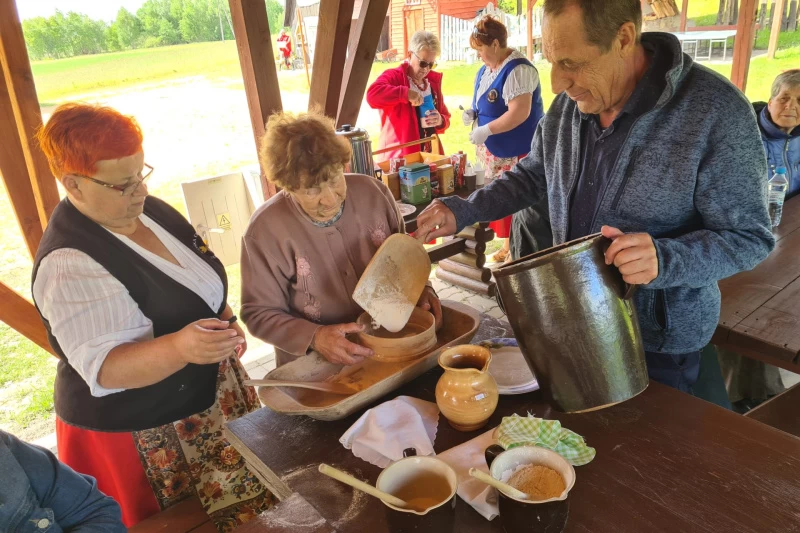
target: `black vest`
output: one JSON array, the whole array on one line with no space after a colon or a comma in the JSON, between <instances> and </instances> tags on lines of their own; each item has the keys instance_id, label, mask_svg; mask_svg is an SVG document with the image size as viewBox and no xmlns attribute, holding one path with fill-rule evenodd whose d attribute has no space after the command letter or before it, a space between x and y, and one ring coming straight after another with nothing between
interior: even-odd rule
<instances>
[{"instance_id":1,"label":"black vest","mask_svg":"<svg viewBox=\"0 0 800 533\"><path fill-rule=\"evenodd\" d=\"M217 317L224 310L227 299L227 279L223 265L204 244L184 217L165 202L151 196L146 199L144 213L196 253L211 266L220 277L225 288L223 301L220 310L211 310L200 296L171 278L103 228L82 214L65 198L55 208L36 255L33 271L35 281L41 260L53 251L63 248L77 249L87 254L124 285L145 316L153 322L154 338L172 333L197 320ZM55 412L65 423L88 429L106 431L134 431L152 428L181 419L210 407L215 401L218 364L204 365L191 364L156 384L99 397L92 396L86 382L71 366L53 334L49 323L39 312L47 331L50 344L60 358L55 385Z\"/></svg>"}]
</instances>

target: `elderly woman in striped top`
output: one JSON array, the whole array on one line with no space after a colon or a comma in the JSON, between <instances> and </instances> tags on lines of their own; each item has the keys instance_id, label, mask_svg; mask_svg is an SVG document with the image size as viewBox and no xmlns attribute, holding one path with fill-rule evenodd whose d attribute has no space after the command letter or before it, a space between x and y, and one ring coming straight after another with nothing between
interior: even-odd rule
<instances>
[{"instance_id":1,"label":"elderly woman in striped top","mask_svg":"<svg viewBox=\"0 0 800 533\"><path fill-rule=\"evenodd\" d=\"M472 108L463 112L462 117L465 126L475 126L470 135L471 142L476 145L477 159L486 170L486 180L492 180L501 176L503 172L510 169L529 152L536 127L544 114L538 73L535 67L518 51L507 46L507 29L501 22L487 15L477 23L470 37L470 44L484 64L476 76ZM509 257L509 238L512 216L490 223L497 236L505 240L503 249L494 256L493 260L503 262Z\"/></svg>"},{"instance_id":2,"label":"elderly woman in striped top","mask_svg":"<svg viewBox=\"0 0 800 533\"><path fill-rule=\"evenodd\" d=\"M220 531L228 531L269 507L274 499L245 465L243 459L222 435L222 425L260 407L253 389L242 384L247 375L239 360L246 347L243 332L227 302L227 278L222 264L208 249L185 218L166 203L149 195L145 181L154 170L144 162L141 130L135 121L111 108L81 104L59 106L37 136L52 168L68 195L55 208L36 255L33 273L33 297L59 361L55 386L56 427L59 459L79 472L96 477L99 489L119 502L126 527L189 497L197 497Z\"/></svg>"}]
</instances>

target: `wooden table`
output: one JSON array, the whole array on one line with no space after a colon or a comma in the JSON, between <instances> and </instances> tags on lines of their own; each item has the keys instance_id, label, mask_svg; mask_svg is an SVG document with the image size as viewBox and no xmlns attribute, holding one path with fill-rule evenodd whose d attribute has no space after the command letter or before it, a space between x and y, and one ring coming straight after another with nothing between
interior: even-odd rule
<instances>
[{"instance_id":1,"label":"wooden table","mask_svg":"<svg viewBox=\"0 0 800 533\"><path fill-rule=\"evenodd\" d=\"M796 372L800 373L800 289L800 195L789 200L784 206L782 222L775 230L777 242L775 249L764 261L751 271L740 273L719 283L722 295L721 316L712 342L717 345L756 359Z\"/></svg>"},{"instance_id":2,"label":"wooden table","mask_svg":"<svg viewBox=\"0 0 800 533\"><path fill-rule=\"evenodd\" d=\"M748 417L800 438L800 410L797 409L800 404L800 383L759 405L745 414Z\"/></svg>"},{"instance_id":3,"label":"wooden table","mask_svg":"<svg viewBox=\"0 0 800 533\"><path fill-rule=\"evenodd\" d=\"M586 414L566 415L552 411L538 392L516 396L503 396L488 427L498 425L503 415L532 413L539 417L560 419L564 426L581 434L597 451L597 458L587 466L576 467L577 482L570 495L571 509L566 532L623 533L698 531L741 532L800 531L800 439L662 385L651 383L647 390L635 398L614 407ZM339 532L388 532L387 510L382 504L318 473L315 468L323 461L374 483L380 469L353 456L337 440L361 413L336 422L323 422L304 417L292 417L263 409L228 424L227 430L232 442L258 470L269 472L283 493L296 492L310 502ZM489 522L459 499L453 532L502 532L499 520ZM434 402L435 385L442 371L437 367L389 396L405 394ZM439 453L481 434L456 432L440 417L435 449ZM498 326L488 332L485 321L476 338L503 335ZM237 529L243 533L262 531L258 525ZM425 532L424 523L417 531Z\"/></svg>"}]
</instances>

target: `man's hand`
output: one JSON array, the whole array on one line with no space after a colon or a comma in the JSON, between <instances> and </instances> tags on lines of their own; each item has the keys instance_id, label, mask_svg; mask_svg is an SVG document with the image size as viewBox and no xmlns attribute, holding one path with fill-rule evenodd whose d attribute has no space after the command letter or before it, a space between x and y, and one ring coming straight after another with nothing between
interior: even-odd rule
<instances>
[{"instance_id":1,"label":"man's hand","mask_svg":"<svg viewBox=\"0 0 800 533\"><path fill-rule=\"evenodd\" d=\"M652 237L646 233L637 233L625 234L619 229L604 225L601 229L602 234L613 241L605 254L606 265L614 264L619 270L625 282L634 285L643 285L649 283L658 277L658 260L655 246Z\"/></svg>"},{"instance_id":2,"label":"man's hand","mask_svg":"<svg viewBox=\"0 0 800 533\"><path fill-rule=\"evenodd\" d=\"M410 88L408 92L408 100L411 105L415 107L421 106L424 100L421 94L414 89Z\"/></svg>"},{"instance_id":3,"label":"man's hand","mask_svg":"<svg viewBox=\"0 0 800 533\"><path fill-rule=\"evenodd\" d=\"M347 340L346 335L363 331L364 327L355 323L347 323L320 327L316 332L311 343L311 347L329 361L335 364L350 365L356 364L373 355L373 350Z\"/></svg>"},{"instance_id":4,"label":"man's hand","mask_svg":"<svg viewBox=\"0 0 800 533\"><path fill-rule=\"evenodd\" d=\"M425 243L439 237L453 235L456 231L457 227L455 215L448 207L438 200L434 200L417 218L417 229L414 234L415 238L421 242Z\"/></svg>"},{"instance_id":5,"label":"man's hand","mask_svg":"<svg viewBox=\"0 0 800 533\"><path fill-rule=\"evenodd\" d=\"M418 307L426 311L430 311L433 315L435 319L436 328L437 332L443 324L442 319L442 310L440 301L433 288L429 286L425 286L417 304Z\"/></svg>"}]
</instances>

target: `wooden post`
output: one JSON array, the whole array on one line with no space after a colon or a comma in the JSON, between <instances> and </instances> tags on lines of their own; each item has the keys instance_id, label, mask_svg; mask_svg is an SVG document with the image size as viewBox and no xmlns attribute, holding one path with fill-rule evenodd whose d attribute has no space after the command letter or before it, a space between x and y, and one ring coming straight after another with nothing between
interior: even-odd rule
<instances>
[{"instance_id":1,"label":"wooden post","mask_svg":"<svg viewBox=\"0 0 800 533\"><path fill-rule=\"evenodd\" d=\"M321 110L328 116L335 119L338 113L344 68L346 62L350 28L355 0L328 0L320 3L320 10L311 80L311 84L309 100L309 109L316 108Z\"/></svg>"},{"instance_id":2,"label":"wooden post","mask_svg":"<svg viewBox=\"0 0 800 533\"><path fill-rule=\"evenodd\" d=\"M777 48L779 36L781 32L781 28L785 9L785 0L775 0L775 6L768 49L768 59L774 59Z\"/></svg>"},{"instance_id":3,"label":"wooden post","mask_svg":"<svg viewBox=\"0 0 800 533\"><path fill-rule=\"evenodd\" d=\"M229 0L234 29L256 147L258 149L259 142L265 131L265 122L271 114L283 110L266 9L265 0ZM267 180L262 168L261 180L266 200L277 192L275 185Z\"/></svg>"},{"instance_id":4,"label":"wooden post","mask_svg":"<svg viewBox=\"0 0 800 533\"><path fill-rule=\"evenodd\" d=\"M680 27L679 32L685 32L687 26L688 8L689 0L683 0L681 10Z\"/></svg>"},{"instance_id":5,"label":"wooden post","mask_svg":"<svg viewBox=\"0 0 800 533\"><path fill-rule=\"evenodd\" d=\"M310 79L308 65L308 50L306 42L306 33L304 27L304 21L299 8L297 8L297 30L300 40L302 50L303 54L303 60L307 82L308 87L310 88Z\"/></svg>"},{"instance_id":6,"label":"wooden post","mask_svg":"<svg viewBox=\"0 0 800 533\"><path fill-rule=\"evenodd\" d=\"M48 341L46 331L39 315L32 303L1 282L0 283L0 317L0 321L4 322L21 334L52 354L54 353Z\"/></svg>"},{"instance_id":7,"label":"wooden post","mask_svg":"<svg viewBox=\"0 0 800 533\"><path fill-rule=\"evenodd\" d=\"M34 257L43 234L43 228L37 207L36 197L28 173L25 157L16 123L8 90L4 76L0 75L0 140L0 173L3 179L22 234L32 259Z\"/></svg>"},{"instance_id":8,"label":"wooden post","mask_svg":"<svg viewBox=\"0 0 800 533\"><path fill-rule=\"evenodd\" d=\"M34 195L38 216L43 230L53 210L60 200L56 182L50 170L44 154L34 141L35 132L42 124L42 116L20 21L16 8L15 0L0 0L0 62L10 105L18 132L17 138L22 150L28 173L6 177L7 180L18 179L29 179ZM0 142L6 142L5 135Z\"/></svg>"},{"instance_id":9,"label":"wooden post","mask_svg":"<svg viewBox=\"0 0 800 533\"><path fill-rule=\"evenodd\" d=\"M750 61L754 45L755 33L755 9L757 4L757 0L741 0L737 25L737 30L734 47L733 62L731 76L731 81L743 92L745 93Z\"/></svg>"},{"instance_id":10,"label":"wooden post","mask_svg":"<svg viewBox=\"0 0 800 533\"><path fill-rule=\"evenodd\" d=\"M527 56L528 60L533 61L533 17L533 9L537 0L528 0L527 13Z\"/></svg>"},{"instance_id":11,"label":"wooden post","mask_svg":"<svg viewBox=\"0 0 800 533\"><path fill-rule=\"evenodd\" d=\"M355 33L356 39L350 46L347 61L345 66L337 122L337 127L345 124L355 124L357 120L373 63L377 46L391 0L364 0L360 12Z\"/></svg>"}]
</instances>

